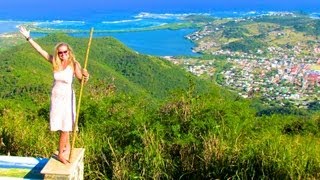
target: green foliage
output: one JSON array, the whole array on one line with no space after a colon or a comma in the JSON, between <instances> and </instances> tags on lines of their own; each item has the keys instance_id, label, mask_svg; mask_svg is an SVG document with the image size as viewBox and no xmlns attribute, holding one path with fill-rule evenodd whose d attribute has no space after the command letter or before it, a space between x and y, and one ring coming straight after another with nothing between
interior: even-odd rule
<instances>
[{"instance_id":1,"label":"green foliage","mask_svg":"<svg viewBox=\"0 0 320 180\"><path fill-rule=\"evenodd\" d=\"M246 100L224 89L198 79L160 58L135 53L113 38L96 38L92 43L88 68L91 75L90 82L86 84L79 119L79 130L75 147L82 147L86 148L85 167L85 179L272 179L276 177L280 179L319 179L320 162L319 129L320 125L319 114L297 113L280 114L272 112L260 114L265 108L257 101ZM52 81L50 64L42 60L28 44L22 44L11 49L0 55L1 76L0 117L0 136L6 145L0 147L0 153L22 156L48 157L57 149L58 133L50 132L48 119L49 107L49 92ZM78 60L84 57L87 39L70 37L63 34L54 34L37 41L47 50L56 42L63 40L71 44L75 51ZM220 68L227 68L231 65L217 60L216 65ZM79 88L76 83L75 88Z\"/></svg>"},{"instance_id":2,"label":"green foliage","mask_svg":"<svg viewBox=\"0 0 320 180\"><path fill-rule=\"evenodd\" d=\"M228 25L224 30L223 32L223 36L226 38L242 38L246 36L244 35L248 33L248 30L244 28L237 26L236 25L234 22L229 22L225 24Z\"/></svg>"},{"instance_id":3,"label":"green foliage","mask_svg":"<svg viewBox=\"0 0 320 180\"><path fill-rule=\"evenodd\" d=\"M243 39L238 41L232 42L223 46L222 45L222 49L226 50L227 49L232 51L236 51L249 52L255 52L259 49L263 48L264 47L263 42L261 42L257 39L247 38L243 38Z\"/></svg>"},{"instance_id":4,"label":"green foliage","mask_svg":"<svg viewBox=\"0 0 320 180\"><path fill-rule=\"evenodd\" d=\"M268 47L279 47L284 48L284 50L292 49L294 47L299 46L309 52L313 49L314 45L317 44L317 38L320 29L319 20L311 18L303 13L279 13L279 14L260 16L237 19L225 19L227 18L210 20L205 25L207 33L193 39L199 46L200 53L210 53L214 51L224 50L251 53L260 56L262 55L271 57L273 54L265 50ZM261 52L257 52L258 49L263 51Z\"/></svg>"},{"instance_id":5,"label":"green foliage","mask_svg":"<svg viewBox=\"0 0 320 180\"><path fill-rule=\"evenodd\" d=\"M117 88L120 91L142 96L149 97L163 98L171 91L178 89L185 88L189 78L197 82L200 86L199 91L206 89L210 86L208 83L198 79L167 61L161 58L144 55L140 55L131 50L115 39L107 37L105 38L98 38L94 39L91 47L89 64L88 69L92 76L92 81L97 82L103 81L112 82ZM42 94L44 93L48 94L52 81L51 69L51 65L36 53L29 44L23 44L3 52L0 56L0 64L1 70L0 83L4 85L0 87L0 97L6 98L18 96L24 96L28 93ZM81 64L85 56L87 39L83 38L73 38L64 34L56 33L37 40L42 47L49 52L53 51L53 46L58 42L64 41L69 43L76 53L76 57Z\"/></svg>"},{"instance_id":6,"label":"green foliage","mask_svg":"<svg viewBox=\"0 0 320 180\"><path fill-rule=\"evenodd\" d=\"M267 16L259 18L258 18L254 21L259 22L265 22L278 24L282 26L282 27L286 27L285 26L294 28L296 31L303 32L309 35L313 35L316 36L319 34L320 30L320 24L319 20L315 19L312 19L305 15L301 14L300 14L296 16L284 16L275 18L271 16Z\"/></svg>"},{"instance_id":7,"label":"green foliage","mask_svg":"<svg viewBox=\"0 0 320 180\"><path fill-rule=\"evenodd\" d=\"M185 20L191 21L194 22L203 22L207 23L208 22L213 21L217 18L211 16L205 15L190 15L186 17L185 16Z\"/></svg>"},{"instance_id":8,"label":"green foliage","mask_svg":"<svg viewBox=\"0 0 320 180\"><path fill-rule=\"evenodd\" d=\"M297 15L299 16L291 15L293 16L287 15L285 16L277 16L276 18L273 16L262 16L259 18L257 18L256 17L255 22L265 22L279 24L283 26L292 26L298 24L304 24L304 23L312 21L313 20L309 18L306 16L301 16Z\"/></svg>"},{"instance_id":9,"label":"green foliage","mask_svg":"<svg viewBox=\"0 0 320 180\"><path fill-rule=\"evenodd\" d=\"M314 111L319 111L320 109L320 105L319 101L312 101L314 102L310 102L308 105L308 109Z\"/></svg>"}]
</instances>

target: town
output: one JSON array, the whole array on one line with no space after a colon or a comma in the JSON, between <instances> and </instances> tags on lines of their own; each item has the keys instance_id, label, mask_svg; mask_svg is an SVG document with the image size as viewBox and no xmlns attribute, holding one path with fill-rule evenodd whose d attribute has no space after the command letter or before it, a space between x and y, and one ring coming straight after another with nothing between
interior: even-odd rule
<instances>
[{"instance_id":1,"label":"town","mask_svg":"<svg viewBox=\"0 0 320 180\"><path fill-rule=\"evenodd\" d=\"M198 76L207 77L211 78L216 77L215 80L218 84L235 91L244 98L251 98L255 97L259 98L265 103L272 105L279 105L284 106L289 105L293 105L299 108L307 108L313 103L319 104L318 94L320 93L320 49L316 47L312 49L302 42L293 44L288 48L284 48L280 46L271 46L251 52L232 51L227 49L221 49L213 48L220 45L216 37L209 39L207 38L218 34L213 31L220 32L226 26L219 26L209 23L200 30L186 37L189 39L197 42L197 46L194 51L210 53L214 57L223 56L228 58L222 60L228 64L227 68L217 69L214 62L218 60L214 58L210 60L202 60L190 57L183 58L179 57L164 57L169 61L182 66L188 71ZM287 34L291 33L287 38L293 37L293 33L284 30L280 32L279 27L276 32L271 30L269 33L282 38ZM319 44L317 39L312 43Z\"/></svg>"}]
</instances>

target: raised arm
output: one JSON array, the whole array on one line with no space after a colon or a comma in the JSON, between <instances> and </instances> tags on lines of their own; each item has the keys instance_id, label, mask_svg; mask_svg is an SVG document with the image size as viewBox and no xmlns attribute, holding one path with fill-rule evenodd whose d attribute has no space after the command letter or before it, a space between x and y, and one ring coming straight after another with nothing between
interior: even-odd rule
<instances>
[{"instance_id":1,"label":"raised arm","mask_svg":"<svg viewBox=\"0 0 320 180\"><path fill-rule=\"evenodd\" d=\"M44 57L47 61L52 62L53 56L49 54L44 50L42 49L40 45L33 40L30 35L30 31L28 31L25 27L21 26L19 28L20 32L32 46L32 47L37 50L36 51Z\"/></svg>"}]
</instances>

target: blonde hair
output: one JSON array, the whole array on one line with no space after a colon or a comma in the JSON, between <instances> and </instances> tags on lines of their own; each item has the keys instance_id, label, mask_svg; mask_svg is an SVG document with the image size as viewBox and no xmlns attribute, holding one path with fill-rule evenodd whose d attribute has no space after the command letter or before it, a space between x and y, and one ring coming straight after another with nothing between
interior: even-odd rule
<instances>
[{"instance_id":1,"label":"blonde hair","mask_svg":"<svg viewBox=\"0 0 320 180\"><path fill-rule=\"evenodd\" d=\"M62 42L60 43L59 43L55 46L54 50L54 54L52 63L53 67L53 71L58 71L60 69L61 65L61 61L62 61L59 56L58 53L58 48L62 46L66 46L68 50L69 56L68 61L70 61L70 66L71 64L72 69L74 69L74 63L76 62L75 57L75 56L72 49L69 44Z\"/></svg>"}]
</instances>

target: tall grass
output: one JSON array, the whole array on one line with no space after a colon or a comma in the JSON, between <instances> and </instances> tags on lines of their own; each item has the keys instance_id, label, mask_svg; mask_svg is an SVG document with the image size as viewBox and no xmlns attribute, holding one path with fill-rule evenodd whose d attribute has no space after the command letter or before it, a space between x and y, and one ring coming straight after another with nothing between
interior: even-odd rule
<instances>
[{"instance_id":1,"label":"tall grass","mask_svg":"<svg viewBox=\"0 0 320 180\"><path fill-rule=\"evenodd\" d=\"M103 98L96 98L91 94L84 97L83 104L79 120L79 130L76 147L85 147L85 179L316 179L320 177L319 114L305 116L287 115L256 116L256 111L249 107L251 103L232 96L224 97L223 91L214 91L213 93L199 96L192 92L195 90L191 87L185 92L173 93L170 98L157 103L143 100L139 97L132 96L115 92L109 93ZM0 105L0 135L6 145L0 148L1 154L7 154L23 156L49 157L57 148L58 134L49 131L49 123L46 115L48 104L44 103L38 106L29 102L21 102L3 101Z\"/></svg>"}]
</instances>

